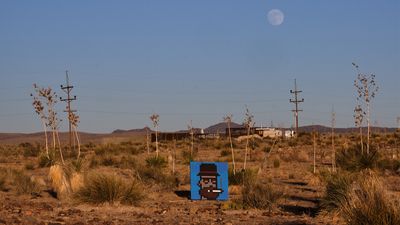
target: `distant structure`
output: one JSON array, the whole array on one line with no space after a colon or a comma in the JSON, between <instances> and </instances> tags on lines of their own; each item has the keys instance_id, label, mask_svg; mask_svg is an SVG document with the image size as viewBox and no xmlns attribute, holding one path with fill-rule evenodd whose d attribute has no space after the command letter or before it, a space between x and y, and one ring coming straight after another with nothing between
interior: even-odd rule
<instances>
[{"instance_id":1,"label":"distant structure","mask_svg":"<svg viewBox=\"0 0 400 225\"><path fill-rule=\"evenodd\" d=\"M295 136L293 135L295 135L293 130L286 130L284 134L285 139L286 138L291 138Z\"/></svg>"},{"instance_id":2,"label":"distant structure","mask_svg":"<svg viewBox=\"0 0 400 225\"><path fill-rule=\"evenodd\" d=\"M251 135L257 135L263 138L277 138L281 137L288 138L294 137L295 133L293 130L289 130L285 128L281 129L282 128L264 127L253 127L249 129ZM184 140L191 140L191 135L190 130L181 130L183 131L171 132L158 132L158 141L163 141ZM194 132L193 134L194 138L199 139L217 139L221 137L227 137L228 133L228 128L226 128L225 134L218 132L207 133L204 129L194 128ZM247 136L247 128L243 126L231 128L231 135L233 138L237 138L241 136ZM156 142L155 132L151 132L151 142Z\"/></svg>"},{"instance_id":3,"label":"distant structure","mask_svg":"<svg viewBox=\"0 0 400 225\"><path fill-rule=\"evenodd\" d=\"M164 141L183 140L190 140L192 134L190 130L186 130L188 131L169 132L158 132L158 141ZM204 133L204 131L203 129L193 128L193 136L198 139L201 138L203 139L208 137L208 134ZM151 142L155 142L156 141L155 132L152 132L151 135Z\"/></svg>"},{"instance_id":4,"label":"distant structure","mask_svg":"<svg viewBox=\"0 0 400 225\"><path fill-rule=\"evenodd\" d=\"M252 127L250 130L250 134L254 134L258 135L263 138L270 137L268 138L286 137L290 137L290 135L286 136L286 130L284 134L284 132L282 129L269 127ZM245 136L247 135L247 131L245 127L238 127L236 128L231 128L231 133L232 137L236 137ZM294 132L292 131L288 131L292 133Z\"/></svg>"}]
</instances>

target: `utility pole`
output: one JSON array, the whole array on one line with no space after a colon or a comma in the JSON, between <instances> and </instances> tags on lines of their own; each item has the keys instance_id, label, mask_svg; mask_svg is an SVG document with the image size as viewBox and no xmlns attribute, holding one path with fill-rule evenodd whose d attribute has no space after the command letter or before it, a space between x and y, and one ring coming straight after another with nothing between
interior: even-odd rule
<instances>
[{"instance_id":1,"label":"utility pole","mask_svg":"<svg viewBox=\"0 0 400 225\"><path fill-rule=\"evenodd\" d=\"M295 105L295 109L291 111L294 112L295 119L295 123L296 129L295 127L296 138L298 134L298 112L300 112L304 110L299 110L298 106L300 102L301 103L304 102L304 98L303 97L300 101L298 98L298 94L302 92L301 90L297 90L297 86L296 79L294 81L295 86L294 90L290 90L290 93L294 95L294 100L292 99L290 99L290 103L294 103Z\"/></svg>"},{"instance_id":2,"label":"utility pole","mask_svg":"<svg viewBox=\"0 0 400 225\"><path fill-rule=\"evenodd\" d=\"M315 127L313 124L313 172L315 175L316 171L316 134Z\"/></svg>"},{"instance_id":3,"label":"utility pole","mask_svg":"<svg viewBox=\"0 0 400 225\"><path fill-rule=\"evenodd\" d=\"M72 99L71 96L71 90L73 89L73 85L72 87L69 82L68 69L66 72L66 86L60 85L61 89L67 94L67 98L64 99L60 97L61 102L62 101L65 101L67 104L66 110L63 111L68 113L69 129L69 149L71 152L72 146L72 138L71 113L76 112L76 110L72 110L71 107L71 101L76 100L76 96L75 95Z\"/></svg>"},{"instance_id":4,"label":"utility pole","mask_svg":"<svg viewBox=\"0 0 400 225\"><path fill-rule=\"evenodd\" d=\"M400 116L398 116L397 119L397 130L400 131Z\"/></svg>"},{"instance_id":5,"label":"utility pole","mask_svg":"<svg viewBox=\"0 0 400 225\"><path fill-rule=\"evenodd\" d=\"M332 172L335 172L336 170L335 160L336 156L335 147L335 141L334 143L335 137L335 131L336 114L333 108L332 109L332 131L331 129L332 135Z\"/></svg>"}]
</instances>

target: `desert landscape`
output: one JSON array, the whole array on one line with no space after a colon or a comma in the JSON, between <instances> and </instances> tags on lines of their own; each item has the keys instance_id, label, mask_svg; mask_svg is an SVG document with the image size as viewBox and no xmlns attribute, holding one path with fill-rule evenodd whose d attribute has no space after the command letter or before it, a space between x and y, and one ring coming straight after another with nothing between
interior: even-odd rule
<instances>
[{"instance_id":1,"label":"desert landscape","mask_svg":"<svg viewBox=\"0 0 400 225\"><path fill-rule=\"evenodd\" d=\"M213 0L191 1L185 0L53 1L37 0L33 1L1 1L0 8L0 224L43 225L122 225L126 224L267 225L400 225L400 100L399 95L400 73L400 0L328 1L256 0Z\"/></svg>"},{"instance_id":2,"label":"desert landscape","mask_svg":"<svg viewBox=\"0 0 400 225\"><path fill-rule=\"evenodd\" d=\"M233 175L229 140L224 136L213 139L195 139L191 155L191 138L180 140L159 142L159 157L156 157L156 147L153 141L147 150L146 132L143 131L120 131L115 134L96 135L81 145L81 157L77 159L77 145L70 151L67 146L63 146L65 165L59 162L57 152L51 162L46 156L39 137L32 143L25 142L10 144L1 144L0 168L1 200L0 222L4 224L347 224L347 220L357 216L345 211L346 204L355 204L359 201L370 210L371 217L386 218L388 213L394 217L385 224L395 224L399 217L398 204L400 193L400 150L397 144L400 140L400 133L374 133L371 139L372 148L369 157L360 153L353 144L359 137L353 133L346 133L335 136L336 154L336 168L332 167L331 133L313 133L301 132L298 138L250 138L247 169L243 170L244 157L246 141L233 138L233 144L237 174ZM189 161L213 161L230 162L229 181L229 201L190 201L190 184ZM365 199L357 199L351 191L354 187L366 192ZM133 189L124 197L125 187ZM314 148L315 150L315 173L314 170ZM21 142L27 137L20 137ZM65 184L58 180L65 179Z\"/></svg>"}]
</instances>

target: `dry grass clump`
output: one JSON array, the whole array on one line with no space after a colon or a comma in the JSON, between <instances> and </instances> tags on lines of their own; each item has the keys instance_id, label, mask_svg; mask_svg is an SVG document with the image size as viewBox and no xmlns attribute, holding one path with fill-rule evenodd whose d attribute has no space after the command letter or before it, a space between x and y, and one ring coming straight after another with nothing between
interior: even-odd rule
<instances>
[{"instance_id":1,"label":"dry grass clump","mask_svg":"<svg viewBox=\"0 0 400 225\"><path fill-rule=\"evenodd\" d=\"M400 205L399 199L395 200L388 193L381 180L375 175L368 175L353 186L347 195L346 201L342 202L340 210L342 215L348 223L346 224L357 225L395 225L400 224Z\"/></svg>"},{"instance_id":2,"label":"dry grass clump","mask_svg":"<svg viewBox=\"0 0 400 225\"><path fill-rule=\"evenodd\" d=\"M280 158L286 162L308 162L310 161L310 157L306 151L302 149L301 150L293 149L286 152L284 153L286 154L280 154Z\"/></svg>"},{"instance_id":3,"label":"dry grass clump","mask_svg":"<svg viewBox=\"0 0 400 225\"><path fill-rule=\"evenodd\" d=\"M166 159L160 156L154 156L146 158L146 166L152 168L162 168L166 167L168 162L167 161Z\"/></svg>"},{"instance_id":4,"label":"dry grass clump","mask_svg":"<svg viewBox=\"0 0 400 225\"><path fill-rule=\"evenodd\" d=\"M2 168L0 168L0 191L4 191L8 190L6 188L6 184L8 175L6 170Z\"/></svg>"},{"instance_id":5,"label":"dry grass clump","mask_svg":"<svg viewBox=\"0 0 400 225\"><path fill-rule=\"evenodd\" d=\"M26 166L24 166L26 170L34 170L35 168L34 164L33 164L30 162L29 162L24 165Z\"/></svg>"},{"instance_id":6,"label":"dry grass clump","mask_svg":"<svg viewBox=\"0 0 400 225\"><path fill-rule=\"evenodd\" d=\"M71 192L71 184L69 179L69 175L70 175L67 170L60 165L57 165L57 164L50 167L49 176L48 174L50 182L51 180L51 185L53 189L57 194L57 198L62 199L68 196Z\"/></svg>"},{"instance_id":7,"label":"dry grass clump","mask_svg":"<svg viewBox=\"0 0 400 225\"><path fill-rule=\"evenodd\" d=\"M198 151L196 148L191 154L190 150L183 150L181 154L182 158L184 164L190 164L190 162L194 161L197 155Z\"/></svg>"},{"instance_id":8,"label":"dry grass clump","mask_svg":"<svg viewBox=\"0 0 400 225\"><path fill-rule=\"evenodd\" d=\"M142 181L148 184L154 185L154 184L158 185L163 189L169 190L174 188L178 186L179 182L178 178L174 175L164 172L161 168L144 166L145 167L137 167L136 170L138 178Z\"/></svg>"},{"instance_id":9,"label":"dry grass clump","mask_svg":"<svg viewBox=\"0 0 400 225\"><path fill-rule=\"evenodd\" d=\"M16 190L17 194L22 194L39 195L40 193L40 185L33 179L32 178L21 171L13 170L12 173L12 183Z\"/></svg>"},{"instance_id":10,"label":"dry grass clump","mask_svg":"<svg viewBox=\"0 0 400 225\"><path fill-rule=\"evenodd\" d=\"M241 197L242 205L246 208L268 209L271 211L272 208L277 201L279 199L283 196L283 192L274 189L272 185L268 184L263 184L259 183L255 182L257 183L247 183L243 186L242 191L242 199Z\"/></svg>"},{"instance_id":11,"label":"dry grass clump","mask_svg":"<svg viewBox=\"0 0 400 225\"><path fill-rule=\"evenodd\" d=\"M144 197L143 190L136 181L132 181L132 183L128 183L119 178L114 175L97 173L91 173L84 182L84 186L79 189L74 195L74 198L79 202L95 204L101 204L106 203L113 204L117 203L129 205L137 205Z\"/></svg>"},{"instance_id":12,"label":"dry grass clump","mask_svg":"<svg viewBox=\"0 0 400 225\"><path fill-rule=\"evenodd\" d=\"M326 182L326 187L325 194L321 200L321 207L329 211L337 210L342 206L347 199L349 190L350 190L355 177L355 176L350 174L344 171L336 174L327 175L323 178Z\"/></svg>"},{"instance_id":13,"label":"dry grass clump","mask_svg":"<svg viewBox=\"0 0 400 225\"><path fill-rule=\"evenodd\" d=\"M229 169L228 174L228 179L230 184L233 185L242 185L246 184L255 183L257 178L257 171L253 169L248 169L244 170L236 171L236 173L233 172L233 169Z\"/></svg>"},{"instance_id":14,"label":"dry grass clump","mask_svg":"<svg viewBox=\"0 0 400 225\"><path fill-rule=\"evenodd\" d=\"M25 142L18 145L18 146L23 152L23 156L26 157L37 157L39 154L41 150L41 148L39 144L38 144L35 146L32 144L28 142Z\"/></svg>"}]
</instances>

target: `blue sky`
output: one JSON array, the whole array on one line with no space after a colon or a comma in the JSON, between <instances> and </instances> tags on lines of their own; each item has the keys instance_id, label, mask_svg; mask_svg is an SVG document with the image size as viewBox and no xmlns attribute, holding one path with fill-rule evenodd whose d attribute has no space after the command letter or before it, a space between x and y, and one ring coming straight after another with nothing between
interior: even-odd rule
<instances>
[{"instance_id":1,"label":"blue sky","mask_svg":"<svg viewBox=\"0 0 400 225\"><path fill-rule=\"evenodd\" d=\"M52 87L64 97L59 85L65 83L65 70L70 70L70 78L74 86L73 93L79 99L73 103L81 118L80 130L94 132L109 132L115 129L140 128L152 124L148 117L153 113L160 114L160 130L184 130L191 119L195 127L205 127L221 121L225 114L231 113L235 122L243 121L245 105L253 112L257 125L282 125L289 128L293 123L292 105L288 102L295 77L305 101L301 106L300 125L316 124L329 125L332 105L337 113L337 127L353 126L353 111L355 104L355 91L353 84L356 74L351 65L353 61L359 64L362 72L375 74L380 90L373 103L372 122L382 126L396 127L396 117L400 115L400 100L397 87L400 83L400 2L396 0L381 1L375 0L334 1L288 0L267 1L219 0L190 1L186 0L80 1L5 1L0 2L0 132L32 132L40 130L40 122L34 113L29 95L32 91L32 83ZM280 9L286 16L281 26L273 26L267 22L267 13L273 9ZM58 107L62 117L64 104L60 103ZM64 121L62 131L68 127Z\"/></svg>"}]
</instances>

